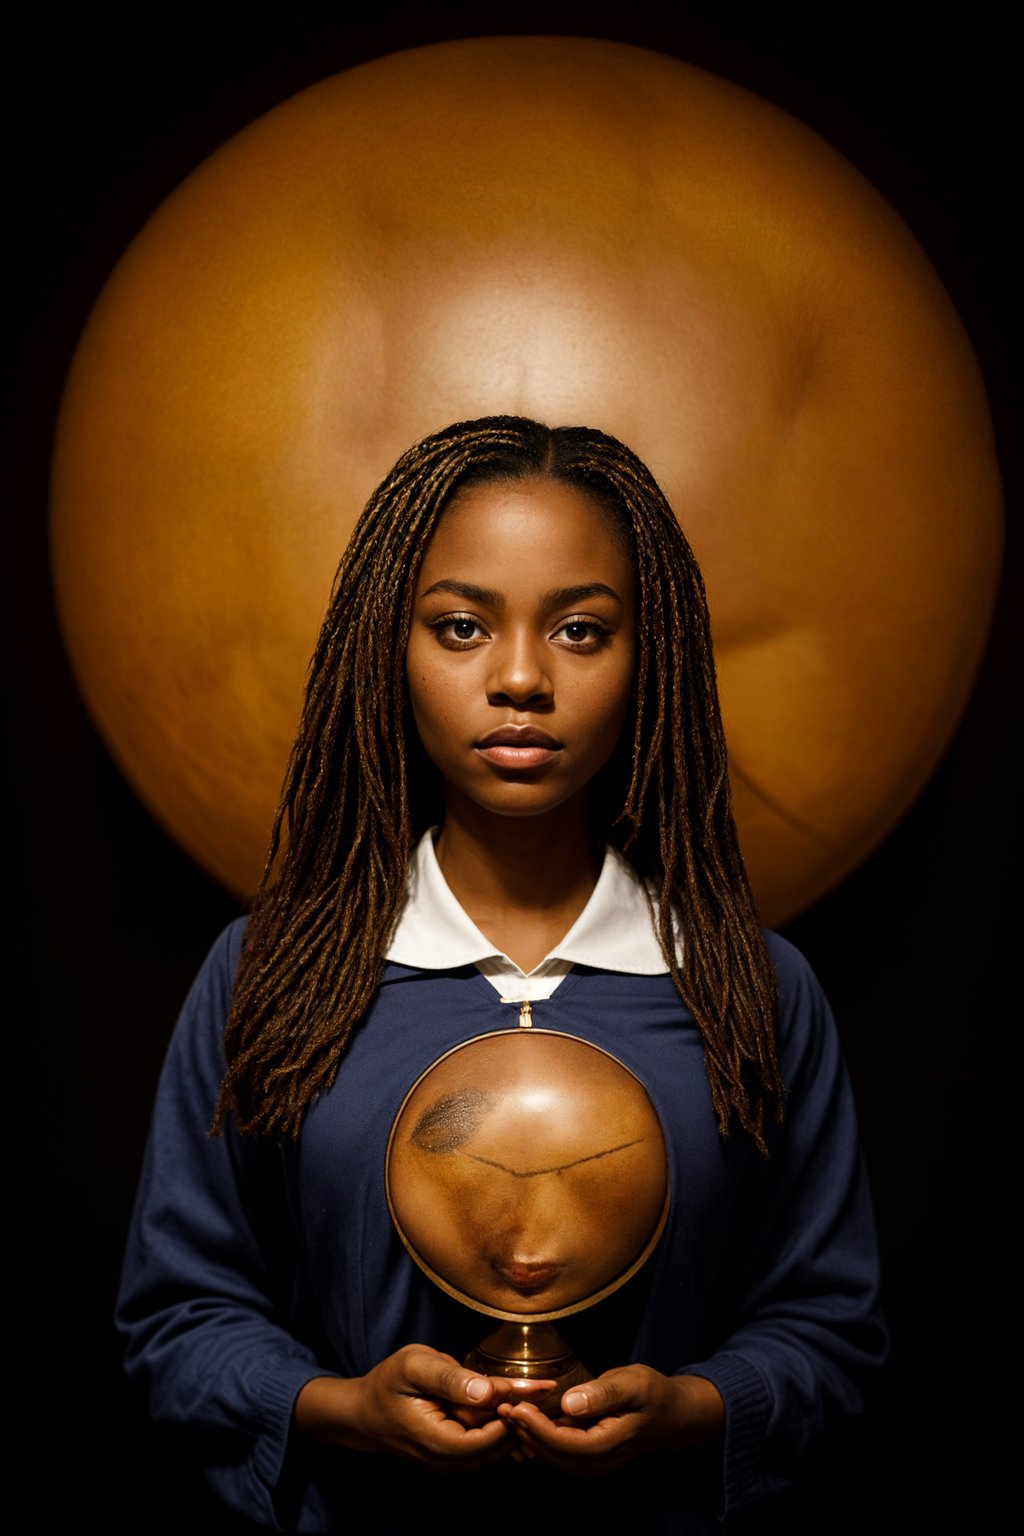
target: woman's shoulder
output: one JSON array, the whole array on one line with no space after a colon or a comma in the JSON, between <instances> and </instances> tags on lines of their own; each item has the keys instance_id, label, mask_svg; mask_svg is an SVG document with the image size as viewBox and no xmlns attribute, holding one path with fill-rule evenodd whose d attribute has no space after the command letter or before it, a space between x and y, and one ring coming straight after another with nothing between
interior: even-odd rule
<instances>
[{"instance_id":1,"label":"woman's shoulder","mask_svg":"<svg viewBox=\"0 0 1024 1536\"><path fill-rule=\"evenodd\" d=\"M224 972L233 979L241 952L248 920L247 916L243 914L227 922L217 933L208 947L197 974L197 981L211 973Z\"/></svg>"},{"instance_id":2,"label":"woman's shoulder","mask_svg":"<svg viewBox=\"0 0 1024 1536\"><path fill-rule=\"evenodd\" d=\"M765 939L778 982L778 1033L780 1050L791 1064L795 1056L818 1062L841 1055L841 1049L836 1023L827 995L811 961L795 943L772 931L764 930Z\"/></svg>"},{"instance_id":3,"label":"woman's shoulder","mask_svg":"<svg viewBox=\"0 0 1024 1536\"><path fill-rule=\"evenodd\" d=\"M247 914L241 914L227 923L216 936L210 948L209 955L223 955L229 965L235 967L240 954L249 920Z\"/></svg>"},{"instance_id":4,"label":"woman's shoulder","mask_svg":"<svg viewBox=\"0 0 1024 1536\"><path fill-rule=\"evenodd\" d=\"M182 1020L195 1020L208 1015L223 1019L228 1011L248 919L243 915L232 920L221 929L210 945L195 975L184 1001L181 1014Z\"/></svg>"},{"instance_id":5,"label":"woman's shoulder","mask_svg":"<svg viewBox=\"0 0 1024 1536\"><path fill-rule=\"evenodd\" d=\"M804 953L795 943L773 930L764 928L762 932L774 968L779 979L780 985L787 981L797 981L809 978L816 979L812 964Z\"/></svg>"}]
</instances>

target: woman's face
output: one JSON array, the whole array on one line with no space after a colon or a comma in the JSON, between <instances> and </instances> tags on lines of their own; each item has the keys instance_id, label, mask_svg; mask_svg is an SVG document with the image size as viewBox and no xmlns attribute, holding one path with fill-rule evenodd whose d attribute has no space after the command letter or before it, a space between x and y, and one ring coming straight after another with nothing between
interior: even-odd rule
<instances>
[{"instance_id":1,"label":"woman's face","mask_svg":"<svg viewBox=\"0 0 1024 1536\"><path fill-rule=\"evenodd\" d=\"M600 503L562 482L540 479L475 486L458 495L431 537L415 588L407 663L410 703L423 746L443 777L449 813L461 800L499 817L541 816L587 794L588 786L612 754L622 730L630 698L635 649L633 579L629 558Z\"/></svg>"}]
</instances>

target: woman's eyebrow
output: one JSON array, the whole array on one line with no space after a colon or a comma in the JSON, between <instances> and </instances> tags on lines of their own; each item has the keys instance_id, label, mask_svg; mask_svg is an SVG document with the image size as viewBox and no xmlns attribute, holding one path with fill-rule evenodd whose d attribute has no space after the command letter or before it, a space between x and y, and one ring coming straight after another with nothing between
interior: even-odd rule
<instances>
[{"instance_id":1,"label":"woman's eyebrow","mask_svg":"<svg viewBox=\"0 0 1024 1536\"><path fill-rule=\"evenodd\" d=\"M580 1157L564 1164L526 1171L517 1170L497 1161L469 1152L461 1153L466 1157L519 1178L530 1178L554 1172L560 1172L587 1162L603 1158L643 1142L642 1136L614 1147Z\"/></svg>"},{"instance_id":2,"label":"woman's eyebrow","mask_svg":"<svg viewBox=\"0 0 1024 1536\"><path fill-rule=\"evenodd\" d=\"M451 578L442 578L423 591L420 598L439 593L447 594L496 609L505 607L505 597L500 591ZM545 607L556 607L580 603L597 596L608 597L621 604L622 599L619 593L605 583L595 582L553 589L541 595L540 604Z\"/></svg>"},{"instance_id":3,"label":"woman's eyebrow","mask_svg":"<svg viewBox=\"0 0 1024 1536\"><path fill-rule=\"evenodd\" d=\"M424 597L438 593L444 593L494 608L504 607L504 597L498 591L450 578L443 578L424 590L420 597Z\"/></svg>"},{"instance_id":4,"label":"woman's eyebrow","mask_svg":"<svg viewBox=\"0 0 1024 1536\"><path fill-rule=\"evenodd\" d=\"M593 597L606 596L621 604L622 598L616 590L604 583L596 582L555 589L543 595L542 602L545 606L557 607L584 602Z\"/></svg>"}]
</instances>

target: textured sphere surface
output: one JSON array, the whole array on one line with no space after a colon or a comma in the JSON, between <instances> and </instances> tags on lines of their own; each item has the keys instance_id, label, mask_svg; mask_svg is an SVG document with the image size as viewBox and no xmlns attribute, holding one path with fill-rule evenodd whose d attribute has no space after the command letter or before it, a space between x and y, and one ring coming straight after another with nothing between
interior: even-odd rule
<instances>
[{"instance_id":1,"label":"textured sphere surface","mask_svg":"<svg viewBox=\"0 0 1024 1536\"><path fill-rule=\"evenodd\" d=\"M478 1310L500 1318L555 1318L577 1311L616 1290L649 1256L663 1227L669 1195L667 1158L661 1124L643 1086L618 1060L582 1039L531 1028L492 1033L448 1052L419 1079L398 1113L390 1138L386 1174L389 1204L398 1230L414 1259L443 1289Z\"/></svg>"},{"instance_id":2,"label":"textured sphere surface","mask_svg":"<svg viewBox=\"0 0 1024 1536\"><path fill-rule=\"evenodd\" d=\"M211 875L244 896L257 882L313 644L341 552L368 493L408 444L456 419L503 411L596 426L621 437L652 466L706 572L740 837L766 922L779 925L839 882L894 827L933 771L964 708L988 630L1001 556L1002 504L984 388L965 332L931 265L890 205L821 138L762 99L681 61L622 44L563 38L492 38L434 45L384 57L321 81L255 121L202 164L149 220L109 278L80 341L65 390L54 449L52 563L62 630L86 704L127 778L160 822Z\"/></svg>"}]
</instances>

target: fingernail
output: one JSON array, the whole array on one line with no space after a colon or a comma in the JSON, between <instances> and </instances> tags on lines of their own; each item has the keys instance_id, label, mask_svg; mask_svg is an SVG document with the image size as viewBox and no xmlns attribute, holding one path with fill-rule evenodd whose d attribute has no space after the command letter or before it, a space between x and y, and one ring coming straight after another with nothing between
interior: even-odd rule
<instances>
[{"instance_id":1,"label":"fingernail","mask_svg":"<svg viewBox=\"0 0 1024 1536\"><path fill-rule=\"evenodd\" d=\"M586 1393L582 1391L572 1391L566 1395L563 1405L566 1411L570 1413L585 1413L589 1405L589 1400Z\"/></svg>"},{"instance_id":2,"label":"fingernail","mask_svg":"<svg viewBox=\"0 0 1024 1536\"><path fill-rule=\"evenodd\" d=\"M480 1402L488 1395L489 1389L489 1384L484 1380L480 1378L474 1378L467 1384L466 1391L467 1396L471 1401Z\"/></svg>"}]
</instances>

